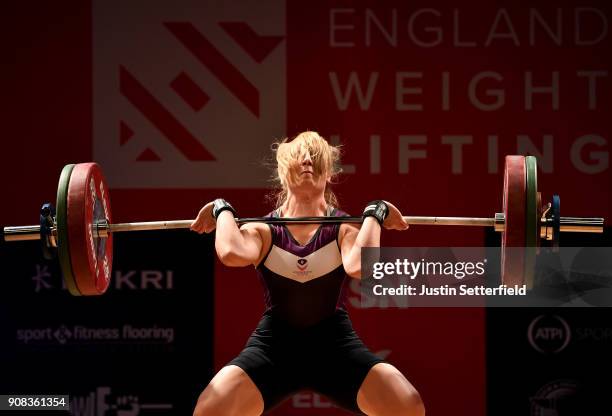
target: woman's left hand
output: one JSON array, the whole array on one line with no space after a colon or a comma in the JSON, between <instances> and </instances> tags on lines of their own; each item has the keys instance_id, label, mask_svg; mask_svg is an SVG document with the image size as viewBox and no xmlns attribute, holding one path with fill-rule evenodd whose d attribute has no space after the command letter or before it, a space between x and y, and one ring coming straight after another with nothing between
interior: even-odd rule
<instances>
[{"instance_id":1,"label":"woman's left hand","mask_svg":"<svg viewBox=\"0 0 612 416\"><path fill-rule=\"evenodd\" d=\"M389 202L388 201L384 201L387 205L389 210L389 214L383 223L383 228L391 230L405 230L409 228L409 224L405 221L399 209Z\"/></svg>"}]
</instances>

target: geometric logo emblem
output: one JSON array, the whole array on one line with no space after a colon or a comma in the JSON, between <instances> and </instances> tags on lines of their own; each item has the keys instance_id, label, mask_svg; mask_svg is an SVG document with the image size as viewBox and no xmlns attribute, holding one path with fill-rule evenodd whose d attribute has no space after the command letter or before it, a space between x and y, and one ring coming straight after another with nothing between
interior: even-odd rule
<instances>
[{"instance_id":1,"label":"geometric logo emblem","mask_svg":"<svg viewBox=\"0 0 612 416\"><path fill-rule=\"evenodd\" d=\"M231 188L266 187L269 173L263 163L274 140L284 137L286 130L286 22L284 1L267 2L265 7L251 1L233 2L231 8L222 2L192 0L176 2L93 0L93 141L94 159L101 164L111 188Z\"/></svg>"}]
</instances>

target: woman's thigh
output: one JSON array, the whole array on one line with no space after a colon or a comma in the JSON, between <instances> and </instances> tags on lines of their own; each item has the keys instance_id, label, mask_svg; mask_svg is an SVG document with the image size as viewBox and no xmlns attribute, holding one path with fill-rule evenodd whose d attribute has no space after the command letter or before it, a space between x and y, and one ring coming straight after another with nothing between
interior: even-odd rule
<instances>
[{"instance_id":1,"label":"woman's thigh","mask_svg":"<svg viewBox=\"0 0 612 416\"><path fill-rule=\"evenodd\" d=\"M373 366L368 373L359 390L357 396L357 403L361 411L368 415L377 416L382 416L391 415L398 416L402 415L411 416L424 416L425 410L423 403L419 394L415 388L402 374L398 369L391 365L386 363L380 363Z\"/></svg>"},{"instance_id":2,"label":"woman's thigh","mask_svg":"<svg viewBox=\"0 0 612 416\"><path fill-rule=\"evenodd\" d=\"M247 374L239 367L235 365L228 365L220 370L213 378L201 394L196 405L194 412L194 416L206 415L206 416L217 415L228 415L253 416L260 415L264 409L264 402L261 393Z\"/></svg>"}]
</instances>

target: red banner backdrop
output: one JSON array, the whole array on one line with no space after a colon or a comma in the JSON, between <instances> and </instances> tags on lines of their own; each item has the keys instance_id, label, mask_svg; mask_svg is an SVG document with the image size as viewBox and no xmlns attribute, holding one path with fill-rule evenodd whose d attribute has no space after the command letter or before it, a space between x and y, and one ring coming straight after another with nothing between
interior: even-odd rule
<instances>
[{"instance_id":1,"label":"red banner backdrop","mask_svg":"<svg viewBox=\"0 0 612 416\"><path fill-rule=\"evenodd\" d=\"M575 0L562 6L497 4L458 5L447 2L284 2L279 0L262 4L183 1L152 6L150 2L108 2L36 5L37 10L14 5L1 36L8 65L4 66L3 202L0 217L11 223L31 223L42 200L53 200L58 173L64 164L94 159L102 165L111 186L114 217L121 221L193 217L201 205L219 195L231 201L244 216L265 214L271 207L264 200L269 172L263 163L272 141L310 128L343 145L345 172L336 187L344 209L355 214L372 198L386 198L400 207L405 214L490 216L501 209L503 155L518 153L539 156L542 196L561 194L564 215L610 216L609 117L611 105L609 7ZM356 329L371 348L399 367L421 392L430 415L486 413L484 310L359 308L357 285L351 292L351 313ZM232 270L217 264L215 279L215 362L218 369L239 352L262 312L261 290L252 269ZM482 245L483 230L413 228L405 233L385 233L383 244L401 246ZM318 395L303 393L286 402L275 414L292 415L312 414L327 415L344 414Z\"/></svg>"}]
</instances>

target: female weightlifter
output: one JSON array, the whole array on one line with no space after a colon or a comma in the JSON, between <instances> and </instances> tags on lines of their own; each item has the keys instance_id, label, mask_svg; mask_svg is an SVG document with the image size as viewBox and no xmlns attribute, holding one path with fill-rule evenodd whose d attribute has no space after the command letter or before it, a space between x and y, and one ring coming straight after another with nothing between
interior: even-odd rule
<instances>
[{"instance_id":1,"label":"female weightlifter","mask_svg":"<svg viewBox=\"0 0 612 416\"><path fill-rule=\"evenodd\" d=\"M364 220L360 226L345 224L311 224L277 225L261 223L249 223L238 227L234 219L236 212L230 204L220 198L203 206L190 228L195 231L208 233L216 229L215 245L217 254L224 265L232 267L254 266L264 287L266 310L242 352L218 372L200 395L194 411L194 416L230 415L245 416L260 415L300 389L310 389L326 396L340 407L356 413L376 416L425 415L424 405L417 391L398 369L371 353L354 331L345 307L346 286L350 278L361 278L361 247L380 247L381 228L401 230L408 228L399 210L389 202L379 200L369 203L363 212ZM269 217L338 216L347 215L336 207L337 201L329 186L340 170L339 149L330 145L317 132L307 131L290 140L286 139L276 146L277 177L280 187L276 208Z\"/></svg>"}]
</instances>

